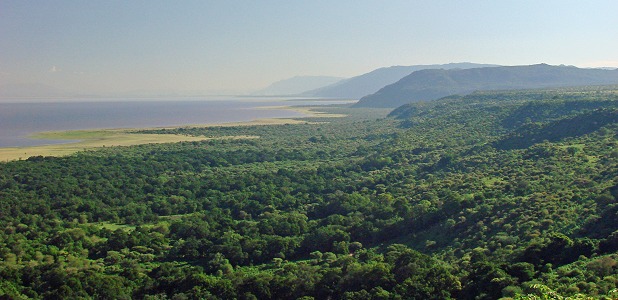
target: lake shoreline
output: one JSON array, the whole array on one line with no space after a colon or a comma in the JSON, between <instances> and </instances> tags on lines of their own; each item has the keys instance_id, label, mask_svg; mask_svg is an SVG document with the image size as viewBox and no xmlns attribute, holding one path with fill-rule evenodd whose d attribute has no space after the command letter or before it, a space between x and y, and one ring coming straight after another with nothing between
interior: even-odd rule
<instances>
[{"instance_id":1,"label":"lake shoreline","mask_svg":"<svg viewBox=\"0 0 618 300\"><path fill-rule=\"evenodd\" d=\"M82 151L105 147L128 146L155 143L171 143L187 141L204 141L212 138L204 137L195 137L184 135L158 134L140 134L135 131L181 128L210 127L253 126L295 124L305 124L311 122L301 119L319 117L342 117L346 115L330 114L320 111L316 111L317 107L270 106L263 109L283 109L295 111L306 115L298 118L266 118L249 121L205 124L196 124L177 126L170 126L135 128L118 128L51 131L38 132L27 136L30 138L57 141L68 141L64 143L55 143L42 145L0 148L0 162L5 162L26 159L33 156L53 156L57 157L69 155ZM226 138L259 138L251 136L235 136Z\"/></svg>"}]
</instances>

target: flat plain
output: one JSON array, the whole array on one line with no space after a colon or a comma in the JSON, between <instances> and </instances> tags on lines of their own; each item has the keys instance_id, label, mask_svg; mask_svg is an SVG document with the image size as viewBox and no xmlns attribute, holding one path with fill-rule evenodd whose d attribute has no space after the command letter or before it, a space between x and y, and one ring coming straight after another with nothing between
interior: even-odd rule
<instances>
[{"instance_id":1,"label":"flat plain","mask_svg":"<svg viewBox=\"0 0 618 300\"><path fill-rule=\"evenodd\" d=\"M105 129L40 132L30 137L35 139L68 140L68 143L32 146L0 148L0 161L10 161L26 159L32 156L66 156L81 151L104 147L121 146L130 146L144 144L185 142L206 140L210 138L184 135L156 134L139 134L134 132L141 129ZM218 127L241 126L270 125L299 124L308 123L301 119L279 118L266 118L247 122L234 122L219 124L196 124L177 127L164 127L155 129L189 127ZM341 114L332 114L316 111L309 107L288 107L282 106L276 108L284 108L302 113L312 117L332 118L346 116ZM225 138L256 138L247 136L231 136Z\"/></svg>"}]
</instances>

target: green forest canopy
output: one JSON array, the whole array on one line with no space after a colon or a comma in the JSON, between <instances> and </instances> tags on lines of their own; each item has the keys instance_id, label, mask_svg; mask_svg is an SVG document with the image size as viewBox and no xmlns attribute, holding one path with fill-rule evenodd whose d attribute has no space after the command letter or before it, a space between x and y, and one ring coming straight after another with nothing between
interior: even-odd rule
<instances>
[{"instance_id":1,"label":"green forest canopy","mask_svg":"<svg viewBox=\"0 0 618 300\"><path fill-rule=\"evenodd\" d=\"M546 90L477 92L466 96L453 96L432 102L408 104L393 111L336 107L318 108L350 116L342 119L312 119L310 124L164 129L153 132L211 137L256 136L260 139L232 140L228 139L106 148L59 158L37 157L0 164L0 298L226 299L495 299L503 297L541 299L616 297L618 282L618 87L589 87Z\"/></svg>"}]
</instances>

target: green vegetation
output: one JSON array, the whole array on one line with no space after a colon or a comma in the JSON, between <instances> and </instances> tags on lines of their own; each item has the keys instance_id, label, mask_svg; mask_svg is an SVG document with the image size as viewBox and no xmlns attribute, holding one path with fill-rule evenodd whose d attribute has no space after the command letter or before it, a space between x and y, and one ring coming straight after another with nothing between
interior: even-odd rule
<instances>
[{"instance_id":1,"label":"green vegetation","mask_svg":"<svg viewBox=\"0 0 618 300\"><path fill-rule=\"evenodd\" d=\"M23 159L33 156L63 156L93 148L116 146L127 146L151 143L170 143L184 141L196 141L203 140L203 138L175 135L139 134L131 134L129 130L119 129L112 129L108 130L88 130L68 131L46 132L37 134L32 138L37 138L55 140L66 140L74 142L63 144L53 144L36 146L0 148L0 162Z\"/></svg>"},{"instance_id":2,"label":"green vegetation","mask_svg":"<svg viewBox=\"0 0 618 300\"><path fill-rule=\"evenodd\" d=\"M142 130L140 134L168 134L215 138L201 141L105 148L64 157L36 157L0 164L0 298L221 299L563 299L614 299L618 292L618 94L613 86L548 90L482 92L403 106L393 111L336 107L320 108L330 113L350 115L344 118L311 118L304 124ZM229 136L260 136L254 139L220 139Z\"/></svg>"},{"instance_id":3,"label":"green vegetation","mask_svg":"<svg viewBox=\"0 0 618 300\"><path fill-rule=\"evenodd\" d=\"M545 64L524 66L504 66L464 69L427 69L414 72L394 83L386 86L373 94L362 97L354 107L390 107L394 108L411 102L426 101L434 100L451 95L462 95L469 94L475 91L502 90L518 90L557 87L578 87L583 86L614 85L618 84L618 71L614 70L590 69L583 69L571 66L552 66Z\"/></svg>"}]
</instances>

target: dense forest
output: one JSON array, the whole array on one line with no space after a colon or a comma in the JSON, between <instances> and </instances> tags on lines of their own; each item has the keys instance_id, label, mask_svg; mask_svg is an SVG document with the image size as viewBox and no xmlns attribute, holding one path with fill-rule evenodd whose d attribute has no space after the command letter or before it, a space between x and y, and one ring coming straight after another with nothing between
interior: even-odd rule
<instances>
[{"instance_id":1,"label":"dense forest","mask_svg":"<svg viewBox=\"0 0 618 300\"><path fill-rule=\"evenodd\" d=\"M36 157L0 164L0 299L16 299L364 299L618 299L618 86L481 92L406 105L393 110L340 107L315 107L322 111L349 115L343 118L306 118L306 124L144 130L140 133L181 134L213 138L205 141L104 148L62 157Z\"/></svg>"}]
</instances>

